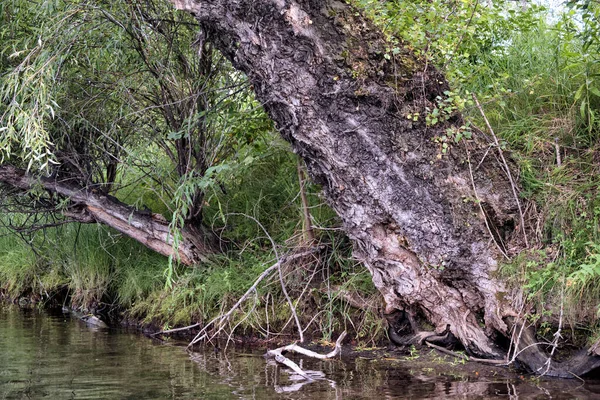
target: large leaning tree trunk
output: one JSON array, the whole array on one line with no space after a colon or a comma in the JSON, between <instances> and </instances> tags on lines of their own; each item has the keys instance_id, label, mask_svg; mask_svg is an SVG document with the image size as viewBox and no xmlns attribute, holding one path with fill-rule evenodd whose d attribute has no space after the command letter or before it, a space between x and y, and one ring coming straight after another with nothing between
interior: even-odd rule
<instances>
[{"instance_id":1,"label":"large leaning tree trunk","mask_svg":"<svg viewBox=\"0 0 600 400\"><path fill-rule=\"evenodd\" d=\"M30 175L26 171L10 165L0 165L0 184L8 187L13 190L20 190L26 192L37 187L42 188L53 196L66 201L62 207L57 210L66 217L67 221L85 223L98 223L108 226L137 241L152 250L166 256L172 256L182 264L191 265L204 261L209 254L213 253L216 247L209 239L211 235L200 228L187 225L180 230L180 238L177 246L173 246L173 234L170 229L168 222L162 215L143 210L138 210L99 190L95 190L76 185L69 181L62 181L49 177L38 177Z\"/></svg>"},{"instance_id":2,"label":"large leaning tree trunk","mask_svg":"<svg viewBox=\"0 0 600 400\"><path fill-rule=\"evenodd\" d=\"M433 108L448 88L446 80L435 68L414 56L407 47L393 52L381 33L344 1L331 0L171 0L177 8L192 13L210 35L209 40L230 59L234 66L248 75L260 100L283 136L305 161L312 179L321 185L328 201L342 219L347 233L354 242L354 254L370 270L375 284L385 298L388 313L401 309L414 321L423 316L441 332L448 326L471 355L490 358L503 358L506 351L496 345L500 337L508 335L515 313L511 298L503 282L495 277L502 251L517 252L522 249L517 203L503 167L473 141L451 146L449 151L442 153L440 144L448 129L459 128L462 122L459 115L453 115L447 121L430 126L425 123L426 107ZM523 361L534 369L543 366L536 360L541 353L532 345L532 355ZM569 376L562 365L552 363L546 372L554 375ZM567 367L577 374L590 368L588 359L586 368Z\"/></svg>"}]
</instances>

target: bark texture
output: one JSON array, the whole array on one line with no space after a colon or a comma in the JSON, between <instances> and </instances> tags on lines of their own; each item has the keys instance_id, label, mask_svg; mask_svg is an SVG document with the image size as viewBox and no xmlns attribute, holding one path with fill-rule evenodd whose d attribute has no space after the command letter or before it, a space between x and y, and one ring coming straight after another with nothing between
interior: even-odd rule
<instances>
[{"instance_id":1,"label":"bark texture","mask_svg":"<svg viewBox=\"0 0 600 400\"><path fill-rule=\"evenodd\" d=\"M516 226L518 206L505 173L494 157L482 151L475 141L451 145L447 153L442 153L441 142L448 129L462 125L460 115L452 115L444 122L429 126L425 123L426 107L432 110L448 88L445 79L436 69L415 57L406 47L395 55L381 33L346 3L333 0L171 0L178 8L193 13L209 34L209 38L251 81L258 97L284 137L305 161L311 177L320 184L329 203L343 220L346 232L354 242L354 254L370 270L375 284L384 296L389 313L398 308L415 317L424 317L441 333L448 325L470 354L482 357L501 358L504 352L494 345L495 334L508 334L504 317L514 315L510 299L502 282L495 278L499 249L520 251Z\"/></svg>"},{"instance_id":2,"label":"bark texture","mask_svg":"<svg viewBox=\"0 0 600 400\"><path fill-rule=\"evenodd\" d=\"M192 265L204 260L206 256L212 252L213 248L207 238L207 234L198 229L187 227L182 230L182 237L177 248L177 254L174 253L172 236L169 229L169 223L162 215L138 210L121 202L117 199L100 191L83 188L72 183L58 181L51 178L35 177L28 174L23 170L10 165L0 165L0 183L19 189L26 190L39 186L52 193L68 199L67 207L62 211L64 215L75 221L86 223L99 223L109 226L139 242L150 249L166 256L175 255L184 265Z\"/></svg>"}]
</instances>

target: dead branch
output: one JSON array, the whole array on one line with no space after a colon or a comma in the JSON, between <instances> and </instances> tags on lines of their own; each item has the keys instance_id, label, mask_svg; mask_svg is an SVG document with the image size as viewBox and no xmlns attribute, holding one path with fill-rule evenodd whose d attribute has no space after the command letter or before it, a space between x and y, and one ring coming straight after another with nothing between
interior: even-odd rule
<instances>
[{"instance_id":1,"label":"dead branch","mask_svg":"<svg viewBox=\"0 0 600 400\"><path fill-rule=\"evenodd\" d=\"M326 354L320 354L299 346L295 343L275 349L267 351L265 355L266 358L270 358L281 364L285 365L304 378L308 380L315 380L311 375L315 375L304 371L293 361L282 355L283 352L292 352L304 355L308 357L314 358L322 360L326 359L330 359L341 353L341 343L347 334L345 330L337 339L334 350Z\"/></svg>"},{"instance_id":2,"label":"dead branch","mask_svg":"<svg viewBox=\"0 0 600 400\"><path fill-rule=\"evenodd\" d=\"M303 238L306 243L313 243L315 239L314 232L312 228L311 216L306 191L306 177L304 172L303 163L300 157L297 162L297 171L300 189L300 194L302 207L303 217Z\"/></svg>"},{"instance_id":3,"label":"dead branch","mask_svg":"<svg viewBox=\"0 0 600 400\"><path fill-rule=\"evenodd\" d=\"M333 358L341 352L341 343L345 337L347 333L345 330L338 338L336 342L334 350L326 354L320 354L297 345L295 343L275 349L269 350L266 354L266 356L271 358L278 354L288 351L304 355L309 357L323 360Z\"/></svg>"},{"instance_id":4,"label":"dead branch","mask_svg":"<svg viewBox=\"0 0 600 400\"><path fill-rule=\"evenodd\" d=\"M336 298L337 297L344 301L352 307L362 311L369 312L377 312L377 305L372 301L370 301L364 298L357 292L353 292L339 286L335 286L330 288L325 288L320 291L323 293L330 293L332 292L337 294Z\"/></svg>"},{"instance_id":5,"label":"dead branch","mask_svg":"<svg viewBox=\"0 0 600 400\"><path fill-rule=\"evenodd\" d=\"M201 325L200 323L196 323L191 325L183 327L166 330L161 331L151 334L151 336L155 336L165 334L169 334L173 333L187 330L192 329Z\"/></svg>"},{"instance_id":6,"label":"dead branch","mask_svg":"<svg viewBox=\"0 0 600 400\"><path fill-rule=\"evenodd\" d=\"M0 185L16 190L27 191L37 187L42 188L53 196L65 200L64 207L58 208L57 204L43 204L43 211L59 212L65 216L83 223L97 222L110 227L133 239L154 251L167 256L175 255L182 264L189 265L207 260L207 255L213 253L209 238L211 234L192 227L184 227L181 231L182 237L177 248L173 248L173 239L169 225L163 217L157 218L155 214L138 210L134 207L100 191L79 185L71 180L57 180L52 177L38 176L9 164L1 164L0 169ZM52 209L47 208L52 205Z\"/></svg>"},{"instance_id":7,"label":"dead branch","mask_svg":"<svg viewBox=\"0 0 600 400\"><path fill-rule=\"evenodd\" d=\"M282 291L288 303L291 312L296 324L300 340L300 342L304 342L303 330L296 312L296 309L293 302L290 297L284 282L283 275L281 269L281 262L276 263L278 271L279 279ZM263 225L257 219L252 216L242 213L231 213L227 215L236 215L243 216L252 220L259 226L271 243L274 252L277 259L280 259L275 242Z\"/></svg>"},{"instance_id":8,"label":"dead branch","mask_svg":"<svg viewBox=\"0 0 600 400\"><path fill-rule=\"evenodd\" d=\"M495 238L491 230L491 228L485 215L485 212L483 208L482 203L478 195L474 180L473 172L470 157L470 153L465 144L465 147L467 155L467 161L471 182L471 183L476 201L480 209L485 225L492 240L502 255L508 260L511 260L507 254L504 250L499 242Z\"/></svg>"},{"instance_id":9,"label":"dead branch","mask_svg":"<svg viewBox=\"0 0 600 400\"><path fill-rule=\"evenodd\" d=\"M218 326L217 331L210 337L213 338L224 329L224 323L228 320L233 313L251 294L262 280L278 268L281 262L279 261L268 268L256 279L254 283L246 292L227 313L217 316L201 329L188 346L189 347L208 338L208 329L215 324Z\"/></svg>"},{"instance_id":10,"label":"dead branch","mask_svg":"<svg viewBox=\"0 0 600 400\"><path fill-rule=\"evenodd\" d=\"M252 285L227 313L219 315L206 324L194 338L187 347L189 347L201 341L214 338L217 335L224 329L226 323L231 316L239 307L256 289L259 283L276 269L280 269L281 265L293 260L304 257L320 249L322 247L316 247L306 251L288 256L284 256L278 261L263 272L255 281ZM217 326L217 329L209 338L208 329L213 326ZM186 328L189 329L198 326L197 323Z\"/></svg>"},{"instance_id":11,"label":"dead branch","mask_svg":"<svg viewBox=\"0 0 600 400\"><path fill-rule=\"evenodd\" d=\"M280 354L276 354L274 357L275 361L286 366L302 377L310 381L314 379L306 372L299 367L296 363L291 360Z\"/></svg>"},{"instance_id":12,"label":"dead branch","mask_svg":"<svg viewBox=\"0 0 600 400\"><path fill-rule=\"evenodd\" d=\"M518 197L516 186L512 177L509 166L504 156L504 154L497 137L494 132L489 121L486 116L483 109L474 93L472 93L472 97L484 120L488 129L493 137L496 146L504 167L512 189L514 198L517 203L518 208L520 217L521 226L523 234L525 245L527 248L529 247L525 224L523 211L522 210L521 203Z\"/></svg>"}]
</instances>

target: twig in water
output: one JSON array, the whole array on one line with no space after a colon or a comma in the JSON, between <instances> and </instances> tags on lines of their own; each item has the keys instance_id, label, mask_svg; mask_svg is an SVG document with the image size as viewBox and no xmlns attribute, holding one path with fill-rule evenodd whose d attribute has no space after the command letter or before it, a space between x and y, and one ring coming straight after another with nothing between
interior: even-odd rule
<instances>
[{"instance_id":1,"label":"twig in water","mask_svg":"<svg viewBox=\"0 0 600 400\"><path fill-rule=\"evenodd\" d=\"M191 325L183 327L161 331L151 334L151 336L155 336L164 334L168 334L181 331L192 329L201 325L201 323L196 323Z\"/></svg>"},{"instance_id":2,"label":"twig in water","mask_svg":"<svg viewBox=\"0 0 600 400\"><path fill-rule=\"evenodd\" d=\"M277 362L287 366L299 375L308 380L313 380L313 378L293 361L282 355L283 352L289 351L304 355L308 357L314 358L322 360L326 359L330 359L338 355L341 351L341 343L347 334L345 330L337 339L334 350L326 354L320 354L304 348L294 343L292 344L275 349L267 351L264 357L270 358L274 358Z\"/></svg>"}]
</instances>

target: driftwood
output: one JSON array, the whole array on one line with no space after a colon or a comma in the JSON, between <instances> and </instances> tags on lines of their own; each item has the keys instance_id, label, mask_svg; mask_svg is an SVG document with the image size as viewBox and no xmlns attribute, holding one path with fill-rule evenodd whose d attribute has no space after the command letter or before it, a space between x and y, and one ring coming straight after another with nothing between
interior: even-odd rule
<instances>
[{"instance_id":1,"label":"driftwood","mask_svg":"<svg viewBox=\"0 0 600 400\"><path fill-rule=\"evenodd\" d=\"M321 360L330 359L341 353L341 343L346 335L345 330L337 339L334 350L326 354L320 354L304 348L294 343L292 344L268 351L264 356L269 359L273 359L277 362L286 366L303 378L310 381L321 378L323 377L322 373L316 373L313 371L306 371L293 361L282 355L286 352L292 352L304 355L305 356Z\"/></svg>"}]
</instances>

